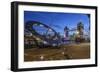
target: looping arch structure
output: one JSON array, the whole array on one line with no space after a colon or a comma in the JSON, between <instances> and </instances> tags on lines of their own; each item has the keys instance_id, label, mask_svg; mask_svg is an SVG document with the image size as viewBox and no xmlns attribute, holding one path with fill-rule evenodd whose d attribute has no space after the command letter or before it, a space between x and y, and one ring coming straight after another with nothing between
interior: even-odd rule
<instances>
[{"instance_id":1,"label":"looping arch structure","mask_svg":"<svg viewBox=\"0 0 100 73\"><path fill-rule=\"evenodd\" d=\"M37 21L29 21L25 23L25 29L29 31L31 34L32 32L32 36L34 36L34 39L38 39L43 42L41 43L45 45L57 46L61 43L60 36L54 29L47 25ZM36 42L38 42L38 40L34 40L36 41L35 44L38 44L40 44Z\"/></svg>"}]
</instances>

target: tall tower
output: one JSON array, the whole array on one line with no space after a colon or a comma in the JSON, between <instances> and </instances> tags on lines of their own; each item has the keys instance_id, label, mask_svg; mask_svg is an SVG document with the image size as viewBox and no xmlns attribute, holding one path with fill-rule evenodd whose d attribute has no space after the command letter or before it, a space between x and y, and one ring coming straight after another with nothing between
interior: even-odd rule
<instances>
[{"instance_id":1,"label":"tall tower","mask_svg":"<svg viewBox=\"0 0 100 73\"><path fill-rule=\"evenodd\" d=\"M64 30L64 38L67 39L68 39L69 33L69 29L66 25L65 27Z\"/></svg>"},{"instance_id":2,"label":"tall tower","mask_svg":"<svg viewBox=\"0 0 100 73\"><path fill-rule=\"evenodd\" d=\"M78 34L77 34L81 39L83 37L84 33L84 24L83 26L82 22L79 22L77 25L77 30Z\"/></svg>"}]
</instances>

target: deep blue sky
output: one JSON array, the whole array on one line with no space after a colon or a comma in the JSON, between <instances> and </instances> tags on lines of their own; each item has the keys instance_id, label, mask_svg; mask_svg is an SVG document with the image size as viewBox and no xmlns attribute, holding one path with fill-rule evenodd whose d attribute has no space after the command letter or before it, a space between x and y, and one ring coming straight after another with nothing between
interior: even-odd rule
<instances>
[{"instance_id":1,"label":"deep blue sky","mask_svg":"<svg viewBox=\"0 0 100 73\"><path fill-rule=\"evenodd\" d=\"M40 12L28 11L24 11L24 22L26 22L30 20L37 21L41 22L47 25L48 25L54 29L58 32L60 32L60 34L63 34L64 32L64 30L63 30L66 25L69 29L76 28L77 27L77 23L81 22L80 21L84 24L85 32L87 32L89 27L89 19L87 15L86 14L72 13L65 13L51 12Z\"/></svg>"}]
</instances>

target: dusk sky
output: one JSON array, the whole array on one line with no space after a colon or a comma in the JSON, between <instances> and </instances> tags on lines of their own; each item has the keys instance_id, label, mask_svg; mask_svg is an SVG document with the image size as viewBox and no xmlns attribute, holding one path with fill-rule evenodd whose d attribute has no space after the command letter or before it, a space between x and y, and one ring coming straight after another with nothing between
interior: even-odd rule
<instances>
[{"instance_id":1,"label":"dusk sky","mask_svg":"<svg viewBox=\"0 0 100 73\"><path fill-rule=\"evenodd\" d=\"M64 27L67 26L69 29L76 28L78 23L81 21L84 25L84 29L86 33L87 32L89 27L89 19L87 15L86 14L72 13L66 13L52 12L40 12L28 11L24 11L24 22L31 21L29 20L38 21L47 25L51 27L55 30L57 31L55 32L58 32L63 35L64 31Z\"/></svg>"}]
</instances>

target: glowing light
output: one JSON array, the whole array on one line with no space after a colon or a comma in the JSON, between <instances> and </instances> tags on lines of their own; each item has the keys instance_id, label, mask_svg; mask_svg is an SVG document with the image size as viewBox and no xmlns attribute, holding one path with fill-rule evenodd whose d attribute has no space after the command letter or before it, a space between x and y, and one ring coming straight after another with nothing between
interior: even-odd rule
<instances>
[{"instance_id":1,"label":"glowing light","mask_svg":"<svg viewBox=\"0 0 100 73\"><path fill-rule=\"evenodd\" d=\"M49 31L52 31L50 28Z\"/></svg>"},{"instance_id":2,"label":"glowing light","mask_svg":"<svg viewBox=\"0 0 100 73\"><path fill-rule=\"evenodd\" d=\"M76 34L79 34L79 31L76 31Z\"/></svg>"},{"instance_id":3,"label":"glowing light","mask_svg":"<svg viewBox=\"0 0 100 73\"><path fill-rule=\"evenodd\" d=\"M41 57L40 55L40 59L43 60L44 58L43 54Z\"/></svg>"},{"instance_id":4,"label":"glowing light","mask_svg":"<svg viewBox=\"0 0 100 73\"><path fill-rule=\"evenodd\" d=\"M45 41L42 42L45 44L47 44L47 42Z\"/></svg>"},{"instance_id":5,"label":"glowing light","mask_svg":"<svg viewBox=\"0 0 100 73\"><path fill-rule=\"evenodd\" d=\"M66 53L62 52L63 55Z\"/></svg>"},{"instance_id":6,"label":"glowing light","mask_svg":"<svg viewBox=\"0 0 100 73\"><path fill-rule=\"evenodd\" d=\"M42 27L43 27L43 25L39 25Z\"/></svg>"}]
</instances>

